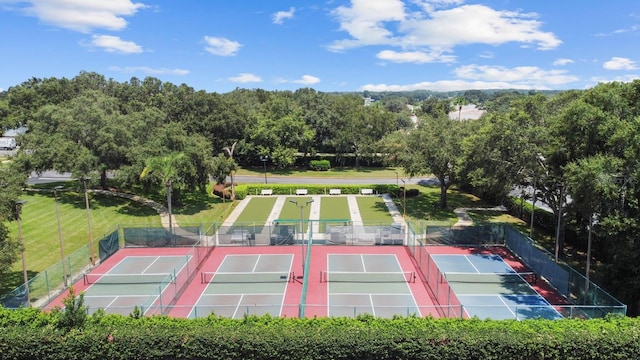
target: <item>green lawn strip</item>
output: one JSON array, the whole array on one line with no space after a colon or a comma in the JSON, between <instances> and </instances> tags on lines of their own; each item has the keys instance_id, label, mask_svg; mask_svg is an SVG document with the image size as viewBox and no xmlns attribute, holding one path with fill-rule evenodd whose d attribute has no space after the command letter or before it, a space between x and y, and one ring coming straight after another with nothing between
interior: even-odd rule
<instances>
[{"instance_id":1,"label":"green lawn strip","mask_svg":"<svg viewBox=\"0 0 640 360\"><path fill-rule=\"evenodd\" d=\"M257 232L261 231L262 226L264 225L268 218L276 201L276 197L251 197L247 205L240 214L232 226L251 226L253 227L258 226Z\"/></svg>"},{"instance_id":2,"label":"green lawn strip","mask_svg":"<svg viewBox=\"0 0 640 360\"><path fill-rule=\"evenodd\" d=\"M375 196L357 196L357 201L360 213L364 224L367 225L389 225L393 223L393 219L385 203L381 197Z\"/></svg>"},{"instance_id":3,"label":"green lawn strip","mask_svg":"<svg viewBox=\"0 0 640 360\"><path fill-rule=\"evenodd\" d=\"M285 203L279 216L278 217L279 220L291 220L297 225L297 229L299 229L299 222L301 218L301 210L299 206L303 206L302 211L304 217L305 223L304 222L303 232L306 232L308 228L308 224L307 220L309 219L311 203L307 204L311 197L299 196L293 197L287 197ZM292 201L296 201L298 205L291 202Z\"/></svg>"},{"instance_id":4,"label":"green lawn strip","mask_svg":"<svg viewBox=\"0 0 640 360\"><path fill-rule=\"evenodd\" d=\"M320 220L326 220L351 219L347 198L346 196L336 196L332 197L321 197ZM326 226L327 223L321 222L319 229L320 232L325 232Z\"/></svg>"}]
</instances>

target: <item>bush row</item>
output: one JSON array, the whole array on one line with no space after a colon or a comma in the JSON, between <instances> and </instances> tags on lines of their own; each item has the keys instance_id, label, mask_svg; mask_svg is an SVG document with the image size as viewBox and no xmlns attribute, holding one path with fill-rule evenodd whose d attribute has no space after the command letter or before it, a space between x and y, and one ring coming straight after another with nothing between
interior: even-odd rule
<instances>
[{"instance_id":1,"label":"bush row","mask_svg":"<svg viewBox=\"0 0 640 360\"><path fill-rule=\"evenodd\" d=\"M80 328L64 329L55 325L56 314L39 315L33 312L21 317L4 310L0 309L0 353L3 359L284 359L544 359L635 359L640 352L640 324L637 319L618 317L594 320L542 320L506 321L418 318L403 318L385 319L362 316L358 318L334 318L290 319L265 317L249 317L239 320L234 320L212 316L193 320L162 317L146 317L138 318L113 315L91 316Z\"/></svg>"},{"instance_id":2,"label":"bush row","mask_svg":"<svg viewBox=\"0 0 640 360\"><path fill-rule=\"evenodd\" d=\"M307 189L308 195L329 195L329 189L340 189L342 194L360 194L360 189L372 189L375 194L382 194L387 193L396 194L401 193L396 185L389 184L361 185L329 185L325 184L321 185L305 184L242 184L235 187L236 200L244 199L248 195L260 195L263 189L267 189L272 190L273 195L296 195L296 189Z\"/></svg>"}]
</instances>

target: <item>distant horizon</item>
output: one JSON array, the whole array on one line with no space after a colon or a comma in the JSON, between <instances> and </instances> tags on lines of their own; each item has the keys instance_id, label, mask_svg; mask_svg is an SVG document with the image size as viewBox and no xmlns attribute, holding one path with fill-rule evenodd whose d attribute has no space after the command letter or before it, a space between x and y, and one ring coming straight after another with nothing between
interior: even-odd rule
<instances>
[{"instance_id":1,"label":"distant horizon","mask_svg":"<svg viewBox=\"0 0 640 360\"><path fill-rule=\"evenodd\" d=\"M119 82L151 76L177 85L184 83L198 91L228 93L237 88L279 91L309 87L322 92L396 92L418 90L441 92L476 90L583 90L603 82L640 80L640 47L634 46L640 39L640 10L636 1L622 0L572 2L568 1L440 0L376 0L242 1L238 2L147 0L88 1L47 0L0 0L0 31L6 35L0 46L0 92L31 78L72 78L81 71L95 72Z\"/></svg>"}]
</instances>

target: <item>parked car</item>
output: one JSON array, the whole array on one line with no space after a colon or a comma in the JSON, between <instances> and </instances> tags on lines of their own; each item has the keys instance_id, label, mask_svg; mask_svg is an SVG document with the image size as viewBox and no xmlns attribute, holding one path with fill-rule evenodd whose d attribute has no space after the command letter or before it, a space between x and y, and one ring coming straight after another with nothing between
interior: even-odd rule
<instances>
[{"instance_id":1,"label":"parked car","mask_svg":"<svg viewBox=\"0 0 640 360\"><path fill-rule=\"evenodd\" d=\"M10 137L0 137L0 149L10 150L14 150L16 147L16 141L14 138Z\"/></svg>"}]
</instances>

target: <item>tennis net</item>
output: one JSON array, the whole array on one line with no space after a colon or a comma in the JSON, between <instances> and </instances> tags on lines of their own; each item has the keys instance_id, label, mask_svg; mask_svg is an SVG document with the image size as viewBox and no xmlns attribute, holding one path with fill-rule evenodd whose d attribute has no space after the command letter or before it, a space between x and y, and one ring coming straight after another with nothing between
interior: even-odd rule
<instances>
[{"instance_id":1,"label":"tennis net","mask_svg":"<svg viewBox=\"0 0 640 360\"><path fill-rule=\"evenodd\" d=\"M415 272L346 272L326 271L322 271L320 275L320 282L342 282L365 283L385 283L404 282L411 283L415 282L416 278Z\"/></svg>"},{"instance_id":2,"label":"tennis net","mask_svg":"<svg viewBox=\"0 0 640 360\"><path fill-rule=\"evenodd\" d=\"M521 283L526 282L534 285L537 281L537 274L533 272L493 273L475 273L453 272L442 273L443 275L440 282L472 283Z\"/></svg>"},{"instance_id":3,"label":"tennis net","mask_svg":"<svg viewBox=\"0 0 640 360\"><path fill-rule=\"evenodd\" d=\"M175 278L173 274L165 273L143 274L103 274L91 273L84 275L83 280L85 285L96 284L146 284L175 283Z\"/></svg>"},{"instance_id":4,"label":"tennis net","mask_svg":"<svg viewBox=\"0 0 640 360\"><path fill-rule=\"evenodd\" d=\"M268 283L289 282L293 282L295 278L293 272L239 272L235 273L217 272L201 272L201 282L204 283Z\"/></svg>"}]
</instances>

